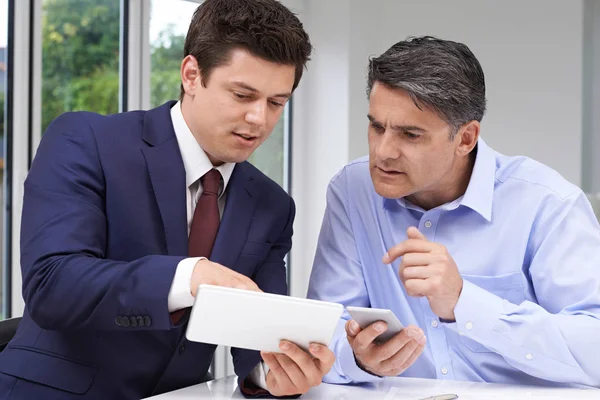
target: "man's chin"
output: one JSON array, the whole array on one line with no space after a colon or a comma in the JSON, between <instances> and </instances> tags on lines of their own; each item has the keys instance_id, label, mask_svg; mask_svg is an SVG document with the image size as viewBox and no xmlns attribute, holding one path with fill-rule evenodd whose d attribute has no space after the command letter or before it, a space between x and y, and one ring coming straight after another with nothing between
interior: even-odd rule
<instances>
[{"instance_id":1,"label":"man's chin","mask_svg":"<svg viewBox=\"0 0 600 400\"><path fill-rule=\"evenodd\" d=\"M404 197L410 195L410 191L388 184L384 184L373 182L376 193L382 197L389 199L396 199Z\"/></svg>"},{"instance_id":2,"label":"man's chin","mask_svg":"<svg viewBox=\"0 0 600 400\"><path fill-rule=\"evenodd\" d=\"M253 152L254 151L250 152L231 152L226 154L222 154L219 158L223 163L240 163L245 161L249 159Z\"/></svg>"}]
</instances>

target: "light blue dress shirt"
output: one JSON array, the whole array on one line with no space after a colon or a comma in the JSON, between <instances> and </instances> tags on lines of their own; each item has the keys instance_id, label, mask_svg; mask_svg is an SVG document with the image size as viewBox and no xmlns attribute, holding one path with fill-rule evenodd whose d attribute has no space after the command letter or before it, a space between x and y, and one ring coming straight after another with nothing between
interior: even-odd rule
<instances>
[{"instance_id":1,"label":"light blue dress shirt","mask_svg":"<svg viewBox=\"0 0 600 400\"><path fill-rule=\"evenodd\" d=\"M332 179L328 188L326 209L309 286L308 297L348 305L391 309L404 325L414 324L423 329L427 338L426 348L414 364L400 376L459 380L565 386L570 384L600 387L600 226L584 193L548 167L525 157L508 157L494 151L480 138L474 168L466 193L456 200L427 211L402 199L386 199L376 194L370 177L367 158L361 158L349 164ZM465 282L455 310L456 323L444 323L432 312L427 299L407 296L398 273L400 258L388 266L381 261L388 248L407 239L406 228L416 226L429 240L446 246ZM344 330L348 315L344 313L330 347L336 355L336 362L324 381L332 383L365 382L381 379L365 372L357 366Z\"/></svg>"}]
</instances>

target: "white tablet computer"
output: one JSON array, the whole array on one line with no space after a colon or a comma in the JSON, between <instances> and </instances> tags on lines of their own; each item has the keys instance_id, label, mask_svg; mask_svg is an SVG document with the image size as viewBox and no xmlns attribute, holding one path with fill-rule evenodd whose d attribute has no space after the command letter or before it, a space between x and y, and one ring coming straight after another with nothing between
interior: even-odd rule
<instances>
[{"instance_id":1,"label":"white tablet computer","mask_svg":"<svg viewBox=\"0 0 600 400\"><path fill-rule=\"evenodd\" d=\"M281 352L279 345L280 340L285 339L295 343L305 350L313 341L328 346L343 311L343 306L340 304L237 289L203 284L199 286L194 305L191 312L186 334L187 340L269 352Z\"/></svg>"}]
</instances>

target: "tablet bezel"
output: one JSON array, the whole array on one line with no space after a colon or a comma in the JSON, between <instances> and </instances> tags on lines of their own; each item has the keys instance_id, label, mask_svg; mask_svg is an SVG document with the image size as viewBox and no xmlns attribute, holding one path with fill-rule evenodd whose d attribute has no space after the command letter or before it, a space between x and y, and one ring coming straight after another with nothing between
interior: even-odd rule
<instances>
[{"instance_id":1,"label":"tablet bezel","mask_svg":"<svg viewBox=\"0 0 600 400\"><path fill-rule=\"evenodd\" d=\"M317 342L328 346L344 310L341 304L274 294L257 292L204 284L199 286L186 331L186 338L191 341L272 352L280 352L279 343L282 339L291 340L306 351L310 342Z\"/></svg>"}]
</instances>

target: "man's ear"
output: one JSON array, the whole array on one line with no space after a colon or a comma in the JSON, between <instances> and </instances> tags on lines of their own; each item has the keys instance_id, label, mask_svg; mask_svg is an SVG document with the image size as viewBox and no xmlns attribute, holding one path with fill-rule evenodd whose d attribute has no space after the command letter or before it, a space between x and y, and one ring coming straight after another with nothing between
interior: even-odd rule
<instances>
[{"instance_id":1,"label":"man's ear","mask_svg":"<svg viewBox=\"0 0 600 400\"><path fill-rule=\"evenodd\" d=\"M477 143L479 137L480 129L480 124L477 120L472 120L462 126L457 134L457 138L454 140L459 140L456 150L460 156L465 156L471 152Z\"/></svg>"},{"instance_id":2,"label":"man's ear","mask_svg":"<svg viewBox=\"0 0 600 400\"><path fill-rule=\"evenodd\" d=\"M194 56L188 54L183 60L181 64L181 79L182 85L186 94L192 96L195 94L197 86L202 84L201 76L199 70L197 61Z\"/></svg>"}]
</instances>

